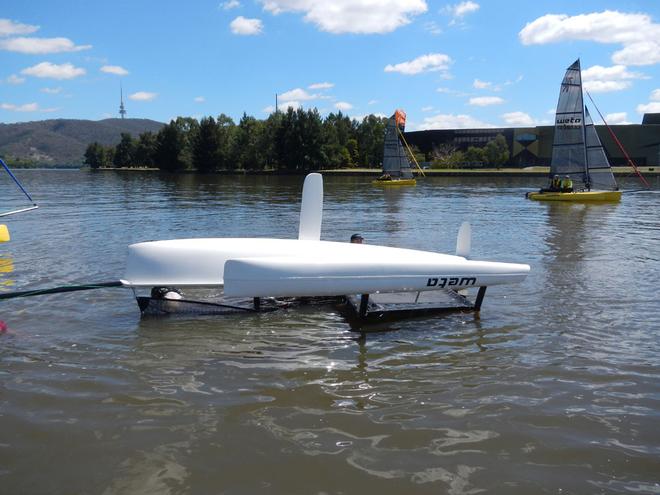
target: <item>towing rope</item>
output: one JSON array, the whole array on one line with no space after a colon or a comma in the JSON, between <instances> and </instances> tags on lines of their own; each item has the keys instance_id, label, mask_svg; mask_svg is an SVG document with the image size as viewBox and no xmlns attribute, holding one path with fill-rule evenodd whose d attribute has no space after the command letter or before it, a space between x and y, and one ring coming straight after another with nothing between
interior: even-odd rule
<instances>
[{"instance_id":1,"label":"towing rope","mask_svg":"<svg viewBox=\"0 0 660 495\"><path fill-rule=\"evenodd\" d=\"M37 289L26 291L22 291L0 294L0 300L35 296L49 294L72 292L117 287L122 287L122 283L119 281L114 281L110 282L105 282L76 285L68 285L51 288L41 289Z\"/></svg>"}]
</instances>

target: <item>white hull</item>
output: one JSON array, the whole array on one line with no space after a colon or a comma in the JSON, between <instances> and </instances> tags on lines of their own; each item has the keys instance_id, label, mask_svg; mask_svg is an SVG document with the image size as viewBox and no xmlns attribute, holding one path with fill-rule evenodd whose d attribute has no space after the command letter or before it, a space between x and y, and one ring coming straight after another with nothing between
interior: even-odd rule
<instances>
[{"instance_id":1,"label":"white hull","mask_svg":"<svg viewBox=\"0 0 660 495\"><path fill-rule=\"evenodd\" d=\"M128 262L123 284L132 287L175 286L224 286L225 295L232 297L248 297L325 296L342 294L436 290L444 288L458 289L521 282L529 271L529 265L468 260L462 257L424 251L329 241L245 238L189 239L147 242L129 246Z\"/></svg>"}]
</instances>

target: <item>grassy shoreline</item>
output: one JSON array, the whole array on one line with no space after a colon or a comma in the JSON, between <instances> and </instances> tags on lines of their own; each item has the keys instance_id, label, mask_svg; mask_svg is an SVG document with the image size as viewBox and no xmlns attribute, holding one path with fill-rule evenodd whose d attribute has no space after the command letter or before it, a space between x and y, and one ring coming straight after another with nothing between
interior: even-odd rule
<instances>
[{"instance_id":1,"label":"grassy shoreline","mask_svg":"<svg viewBox=\"0 0 660 495\"><path fill-rule=\"evenodd\" d=\"M424 170L425 175L431 177L477 177L481 176L504 177L547 177L549 173L549 167L528 167L526 168L508 168L492 169L488 168L478 169L432 169ZM382 169L364 168L354 168L352 169L332 169L317 171L326 175L349 176L378 176L382 174ZM302 175L308 173L295 171L233 170L219 171L210 174L225 175ZM94 170L102 171L125 172L159 172L158 168L101 168ZM631 167L611 167L615 176L631 176L635 174ZM639 167L640 172L645 176L660 176L660 167ZM176 173L197 173L194 171L182 171Z\"/></svg>"}]
</instances>

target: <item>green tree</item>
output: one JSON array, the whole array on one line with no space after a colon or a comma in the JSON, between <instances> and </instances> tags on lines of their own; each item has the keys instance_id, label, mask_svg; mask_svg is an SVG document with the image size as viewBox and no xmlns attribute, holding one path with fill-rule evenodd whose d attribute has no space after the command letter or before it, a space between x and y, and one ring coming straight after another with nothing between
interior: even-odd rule
<instances>
[{"instance_id":1,"label":"green tree","mask_svg":"<svg viewBox=\"0 0 660 495\"><path fill-rule=\"evenodd\" d=\"M217 170L219 163L219 136L217 124L213 117L207 117L201 119L198 132L195 137L193 144L192 160L194 168L200 172L211 172Z\"/></svg>"},{"instance_id":2,"label":"green tree","mask_svg":"<svg viewBox=\"0 0 660 495\"><path fill-rule=\"evenodd\" d=\"M113 159L113 165L118 168L131 167L134 163L135 145L131 135L128 133L121 133L121 139L115 148L115 151Z\"/></svg>"},{"instance_id":3,"label":"green tree","mask_svg":"<svg viewBox=\"0 0 660 495\"><path fill-rule=\"evenodd\" d=\"M265 121L260 121L244 113L235 131L233 143L233 156L237 167L241 169L250 169L263 170L267 162L267 150L262 147L264 143L263 137L266 127Z\"/></svg>"},{"instance_id":4,"label":"green tree","mask_svg":"<svg viewBox=\"0 0 660 495\"><path fill-rule=\"evenodd\" d=\"M219 169L232 170L237 168L237 165L234 161L233 153L234 151L235 130L236 126L233 120L228 116L223 113L219 115L216 121L218 129L218 151Z\"/></svg>"},{"instance_id":5,"label":"green tree","mask_svg":"<svg viewBox=\"0 0 660 495\"><path fill-rule=\"evenodd\" d=\"M510 155L509 148L503 135L498 134L495 139L488 142L484 149L487 165L494 167L500 167L504 165L508 162Z\"/></svg>"},{"instance_id":6,"label":"green tree","mask_svg":"<svg viewBox=\"0 0 660 495\"><path fill-rule=\"evenodd\" d=\"M105 158L105 149L102 145L97 142L92 142L94 143L89 144L85 152L84 156L85 158L84 163L90 166L90 168L95 169L101 168L104 164Z\"/></svg>"},{"instance_id":7,"label":"green tree","mask_svg":"<svg viewBox=\"0 0 660 495\"><path fill-rule=\"evenodd\" d=\"M362 120L357 129L357 137L359 153L359 165L362 166L378 168L382 166L383 156L383 148L385 131L388 119L379 117L373 115L369 115Z\"/></svg>"},{"instance_id":8,"label":"green tree","mask_svg":"<svg viewBox=\"0 0 660 495\"><path fill-rule=\"evenodd\" d=\"M485 152L483 148L473 146L469 146L464 155L464 159L466 164L470 167L481 167L485 164L487 160Z\"/></svg>"},{"instance_id":9,"label":"green tree","mask_svg":"<svg viewBox=\"0 0 660 495\"><path fill-rule=\"evenodd\" d=\"M183 160L183 154L186 143L184 133L173 119L170 123L162 127L158 133L155 154L155 164L160 170L173 172L185 169L186 164Z\"/></svg>"},{"instance_id":10,"label":"green tree","mask_svg":"<svg viewBox=\"0 0 660 495\"><path fill-rule=\"evenodd\" d=\"M135 144L134 159L134 166L153 167L155 163L155 158L157 143L156 135L148 131L140 134L139 138Z\"/></svg>"}]
</instances>

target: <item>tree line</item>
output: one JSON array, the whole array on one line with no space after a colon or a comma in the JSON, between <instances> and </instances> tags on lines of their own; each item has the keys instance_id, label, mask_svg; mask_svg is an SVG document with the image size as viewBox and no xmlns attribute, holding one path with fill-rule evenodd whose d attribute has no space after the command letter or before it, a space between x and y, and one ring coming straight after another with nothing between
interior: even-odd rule
<instances>
[{"instance_id":1,"label":"tree line","mask_svg":"<svg viewBox=\"0 0 660 495\"><path fill-rule=\"evenodd\" d=\"M153 167L172 172L190 170L201 172L212 172L230 170L261 170L305 172L311 170L343 168L362 166L381 167L383 157L383 140L388 119L370 115L360 122L338 112L322 118L316 109L305 110L289 108L286 112L274 112L264 121L244 114L237 124L225 114L199 119L179 117L162 127L158 133L144 132L134 139L129 133L122 133L120 142L115 146L105 146L96 142L90 144L85 151L85 163L92 168L115 167Z\"/></svg>"},{"instance_id":2,"label":"tree line","mask_svg":"<svg viewBox=\"0 0 660 495\"><path fill-rule=\"evenodd\" d=\"M215 118L210 116L199 119L180 117L163 126L158 133L144 132L134 139L129 133L122 133L120 141L116 146L105 146L96 142L89 144L85 153L85 163L92 168L114 168L148 167L170 172L187 171L208 172L246 170L261 170L291 172L358 167L378 168L382 166L384 137L388 119L370 114L359 121L337 112L322 118L317 109L289 109L285 112L275 112L263 121L244 114L237 124L224 113ZM425 154L414 147L411 151L419 162L424 162L435 168L500 167L508 162L510 154L504 137L499 135L483 147L470 146L466 151L460 151L450 145L441 145Z\"/></svg>"}]
</instances>

